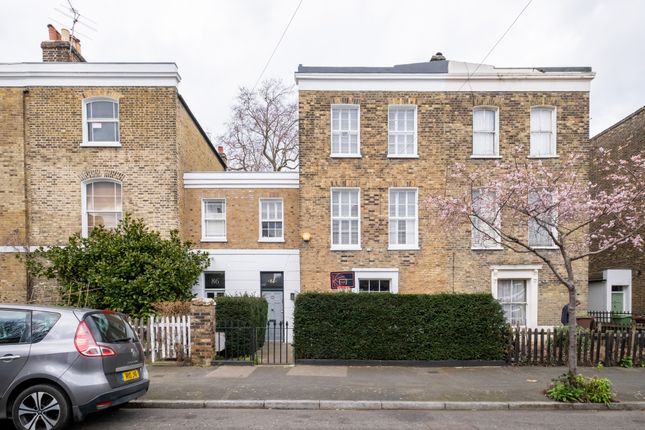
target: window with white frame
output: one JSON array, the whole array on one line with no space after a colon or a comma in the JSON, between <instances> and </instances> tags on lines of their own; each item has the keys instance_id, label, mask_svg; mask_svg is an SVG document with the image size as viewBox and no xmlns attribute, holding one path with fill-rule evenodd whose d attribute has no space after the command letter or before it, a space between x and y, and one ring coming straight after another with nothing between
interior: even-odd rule
<instances>
[{"instance_id":1,"label":"window with white frame","mask_svg":"<svg viewBox=\"0 0 645 430\"><path fill-rule=\"evenodd\" d=\"M359 288L358 290L360 293L365 292L390 292L390 288L391 280L389 279L359 279Z\"/></svg>"},{"instance_id":2,"label":"window with white frame","mask_svg":"<svg viewBox=\"0 0 645 430\"><path fill-rule=\"evenodd\" d=\"M473 111L473 157L494 157L499 155L499 130L498 109L493 107L476 107Z\"/></svg>"},{"instance_id":3,"label":"window with white frame","mask_svg":"<svg viewBox=\"0 0 645 430\"><path fill-rule=\"evenodd\" d=\"M331 156L340 157L348 156L352 157L360 156L359 105L332 105L331 110Z\"/></svg>"},{"instance_id":4,"label":"window with white frame","mask_svg":"<svg viewBox=\"0 0 645 430\"><path fill-rule=\"evenodd\" d=\"M117 146L120 144L119 121L119 105L118 101L110 98L91 98L83 101L83 144L91 146Z\"/></svg>"},{"instance_id":5,"label":"window with white frame","mask_svg":"<svg viewBox=\"0 0 645 430\"><path fill-rule=\"evenodd\" d=\"M501 215L496 194L493 190L482 188L472 190L472 203L474 216L472 216L472 249L501 249L501 238L500 234L501 222Z\"/></svg>"},{"instance_id":6,"label":"window with white frame","mask_svg":"<svg viewBox=\"0 0 645 430\"><path fill-rule=\"evenodd\" d=\"M557 233L556 224L557 220L555 208L553 208L553 200L551 194L545 190L535 190L530 192L528 197L529 209L529 220L528 224L529 234L529 246L536 248L551 248L555 246L553 238Z\"/></svg>"},{"instance_id":7,"label":"window with white frame","mask_svg":"<svg viewBox=\"0 0 645 430\"><path fill-rule=\"evenodd\" d=\"M359 205L360 194L359 189L351 188L336 188L331 190L331 223L332 249L360 249L360 203Z\"/></svg>"},{"instance_id":8,"label":"window with white frame","mask_svg":"<svg viewBox=\"0 0 645 430\"><path fill-rule=\"evenodd\" d=\"M109 228L115 228L121 219L123 214L122 207L122 187L120 183L116 181L107 179L95 179L84 182L82 186L83 196L84 197L83 206L82 233L86 237L93 228L100 225Z\"/></svg>"},{"instance_id":9,"label":"window with white frame","mask_svg":"<svg viewBox=\"0 0 645 430\"><path fill-rule=\"evenodd\" d=\"M532 107L530 114L530 156L535 157L547 157L556 155L556 112L554 107Z\"/></svg>"},{"instance_id":10,"label":"window with white frame","mask_svg":"<svg viewBox=\"0 0 645 430\"><path fill-rule=\"evenodd\" d=\"M527 326L527 280L523 279L499 279L497 282L497 297L503 309L507 322L513 326Z\"/></svg>"},{"instance_id":11,"label":"window with white frame","mask_svg":"<svg viewBox=\"0 0 645 430\"><path fill-rule=\"evenodd\" d=\"M391 188L389 192L389 249L416 249L418 246L418 219L417 196L417 189L403 188Z\"/></svg>"},{"instance_id":12,"label":"window with white frame","mask_svg":"<svg viewBox=\"0 0 645 430\"><path fill-rule=\"evenodd\" d=\"M223 199L204 199L202 202L202 241L226 241L226 201Z\"/></svg>"},{"instance_id":13,"label":"window with white frame","mask_svg":"<svg viewBox=\"0 0 645 430\"><path fill-rule=\"evenodd\" d=\"M260 241L280 241L284 240L283 229L283 199L260 199Z\"/></svg>"},{"instance_id":14,"label":"window with white frame","mask_svg":"<svg viewBox=\"0 0 645 430\"><path fill-rule=\"evenodd\" d=\"M392 105L388 107L388 156L393 157L417 156L417 135L416 106L412 105Z\"/></svg>"}]
</instances>

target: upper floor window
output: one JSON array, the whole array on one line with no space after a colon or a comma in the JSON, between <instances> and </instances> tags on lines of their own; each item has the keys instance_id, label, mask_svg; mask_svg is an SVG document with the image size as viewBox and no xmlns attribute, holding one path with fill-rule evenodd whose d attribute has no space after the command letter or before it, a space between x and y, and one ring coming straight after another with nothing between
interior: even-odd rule
<instances>
[{"instance_id":1,"label":"upper floor window","mask_svg":"<svg viewBox=\"0 0 645 430\"><path fill-rule=\"evenodd\" d=\"M260 199L260 241L284 241L283 216L283 199Z\"/></svg>"},{"instance_id":2,"label":"upper floor window","mask_svg":"<svg viewBox=\"0 0 645 430\"><path fill-rule=\"evenodd\" d=\"M472 209L475 216L472 217L472 243L471 247L474 249L501 249L501 237L499 232L501 227L501 216L495 192L489 189L483 189L473 189L472 194Z\"/></svg>"},{"instance_id":3,"label":"upper floor window","mask_svg":"<svg viewBox=\"0 0 645 430\"><path fill-rule=\"evenodd\" d=\"M360 218L359 189L353 188L336 188L331 190L331 222L332 238L331 249L360 249Z\"/></svg>"},{"instance_id":4,"label":"upper floor window","mask_svg":"<svg viewBox=\"0 0 645 430\"><path fill-rule=\"evenodd\" d=\"M417 157L416 106L410 105L392 105L388 107L388 156L393 157Z\"/></svg>"},{"instance_id":5,"label":"upper floor window","mask_svg":"<svg viewBox=\"0 0 645 430\"><path fill-rule=\"evenodd\" d=\"M556 224L557 220L556 211L553 205L553 199L551 194L544 190L536 190L529 193L528 199L530 216L528 225L529 231L529 239L528 237L529 246L536 248L552 248L556 245L553 239L557 233L557 229Z\"/></svg>"},{"instance_id":6,"label":"upper floor window","mask_svg":"<svg viewBox=\"0 0 645 430\"><path fill-rule=\"evenodd\" d=\"M226 241L226 201L223 199L204 199L202 202L202 241Z\"/></svg>"},{"instance_id":7,"label":"upper floor window","mask_svg":"<svg viewBox=\"0 0 645 430\"><path fill-rule=\"evenodd\" d=\"M389 192L389 249L418 249L418 221L417 198L417 189L397 188L392 188Z\"/></svg>"},{"instance_id":8,"label":"upper floor window","mask_svg":"<svg viewBox=\"0 0 645 430\"><path fill-rule=\"evenodd\" d=\"M332 105L331 110L331 157L360 157L359 105Z\"/></svg>"},{"instance_id":9,"label":"upper floor window","mask_svg":"<svg viewBox=\"0 0 645 430\"><path fill-rule=\"evenodd\" d=\"M83 209L82 232L83 236L87 236L93 227L101 225L107 228L115 228L122 217L122 187L120 183L116 181L107 179L96 179L88 181L83 184Z\"/></svg>"},{"instance_id":10,"label":"upper floor window","mask_svg":"<svg viewBox=\"0 0 645 430\"><path fill-rule=\"evenodd\" d=\"M493 107L476 107L473 111L473 157L495 157L499 155L499 130L498 109Z\"/></svg>"},{"instance_id":11,"label":"upper floor window","mask_svg":"<svg viewBox=\"0 0 645 430\"><path fill-rule=\"evenodd\" d=\"M118 101L108 98L90 98L83 101L84 108L83 111L83 145L90 146L120 146L119 121L119 106Z\"/></svg>"},{"instance_id":12,"label":"upper floor window","mask_svg":"<svg viewBox=\"0 0 645 430\"><path fill-rule=\"evenodd\" d=\"M545 157L556 156L556 111L554 107L532 107L530 115L530 156L535 157Z\"/></svg>"}]
</instances>

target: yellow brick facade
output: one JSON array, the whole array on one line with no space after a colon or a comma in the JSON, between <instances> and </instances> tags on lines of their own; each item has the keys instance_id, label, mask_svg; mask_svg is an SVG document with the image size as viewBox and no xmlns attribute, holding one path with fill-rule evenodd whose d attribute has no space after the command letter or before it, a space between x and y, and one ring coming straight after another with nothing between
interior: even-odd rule
<instances>
[{"instance_id":1,"label":"yellow brick facade","mask_svg":"<svg viewBox=\"0 0 645 430\"><path fill-rule=\"evenodd\" d=\"M25 88L0 88L0 141L2 145L0 180L0 246L48 246L64 244L71 235L81 232L82 218L81 188L84 180L95 178L109 178L122 182L123 211L144 219L148 226L167 235L170 231L181 227L181 200L183 193L183 171L188 170L224 170L224 166L202 131L179 99L176 87L78 87L33 86ZM83 99L95 96L110 97L119 101L119 117L120 147L80 147L83 140ZM0 292L5 300L20 301L27 298L26 272L15 256L4 249L0 265L3 278Z\"/></svg>"},{"instance_id":2,"label":"yellow brick facade","mask_svg":"<svg viewBox=\"0 0 645 430\"><path fill-rule=\"evenodd\" d=\"M482 292L491 292L491 265L541 264L537 257L517 254L510 251L474 251L470 249L470 226L465 224L460 229L450 230L423 203L431 194L466 190L460 185L448 179L453 162L461 162L473 168L490 168L493 175L494 160L472 160L472 114L474 106L489 105L499 107L500 154L507 158L521 145L528 156L530 107L537 105L557 106L557 151L562 159L572 152L586 155L588 146L588 92L498 92L473 93L461 92L329 91L300 90L299 94L300 126L300 227L302 232L311 232L311 242L301 245L301 291L330 291L330 272L351 270L355 268L399 268L399 293ZM388 191L389 187L417 187L419 199L419 250L407 251L388 250ZM330 251L330 191L331 187L359 187L360 193L361 251ZM417 106L418 159L388 159L388 104L411 104ZM360 158L331 158L330 113L332 104L360 104ZM566 289L556 281L544 265L539 272L538 324L544 325L558 323L562 305L567 302ZM582 298L586 297L587 267L585 261L577 264L575 269ZM557 169L560 161L555 159L543 161ZM582 176L587 176L586 164L581 160Z\"/></svg>"}]
</instances>

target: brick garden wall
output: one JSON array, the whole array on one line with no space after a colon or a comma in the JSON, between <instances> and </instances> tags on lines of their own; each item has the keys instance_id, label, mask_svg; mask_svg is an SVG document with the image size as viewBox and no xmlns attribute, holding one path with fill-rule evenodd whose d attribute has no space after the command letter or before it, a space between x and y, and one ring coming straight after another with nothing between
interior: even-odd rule
<instances>
[{"instance_id":1,"label":"brick garden wall","mask_svg":"<svg viewBox=\"0 0 645 430\"><path fill-rule=\"evenodd\" d=\"M300 228L313 234L311 242L301 246L301 291L329 291L329 272L361 267L399 267L399 289L400 293L491 292L491 264L540 264L537 258L505 251L470 251L470 226L465 224L460 228L448 232L435 215L424 207L423 202L430 194L456 191L462 185L446 181L452 163L459 161L475 167L490 168L495 164L493 160L472 160L472 108L479 105L491 105L499 107L500 154L508 158L520 144L528 156L530 107L537 105L557 105L557 151L562 158L571 152L588 154L588 116L589 94L585 92L550 93L452 93L299 91L300 126ZM361 251L330 251L330 187L361 187ZM388 251L388 187L419 187L419 251ZM418 126L418 159L387 159L387 118L388 104L417 104ZM360 140L362 159L330 159L330 110L333 103L360 104ZM566 289L557 282L545 266L539 273L538 324L558 324L562 305L567 301ZM582 261L574 267L582 297L586 297L587 281L587 261ZM587 175L586 156L581 162L582 176ZM543 161L556 169L559 165L559 159ZM526 225L517 225L516 229L527 229Z\"/></svg>"}]
</instances>

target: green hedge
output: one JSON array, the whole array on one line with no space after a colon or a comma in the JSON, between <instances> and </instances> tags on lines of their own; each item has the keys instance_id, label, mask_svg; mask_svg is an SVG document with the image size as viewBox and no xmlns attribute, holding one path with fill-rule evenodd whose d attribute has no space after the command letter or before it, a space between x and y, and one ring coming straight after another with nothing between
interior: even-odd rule
<instances>
[{"instance_id":1,"label":"green hedge","mask_svg":"<svg viewBox=\"0 0 645 430\"><path fill-rule=\"evenodd\" d=\"M265 329L267 321L268 305L265 299L261 297L243 296L225 296L216 298L216 320L217 332L224 332L226 341L226 350L224 354L228 357L240 357L249 355L263 346L265 338ZM256 336L255 345L253 345L253 332Z\"/></svg>"},{"instance_id":2,"label":"green hedge","mask_svg":"<svg viewBox=\"0 0 645 430\"><path fill-rule=\"evenodd\" d=\"M500 304L489 294L454 294L420 295L330 293L305 293L298 295L295 305L294 338L296 358L310 359L401 360L499 360L504 358L508 330Z\"/></svg>"}]
</instances>

